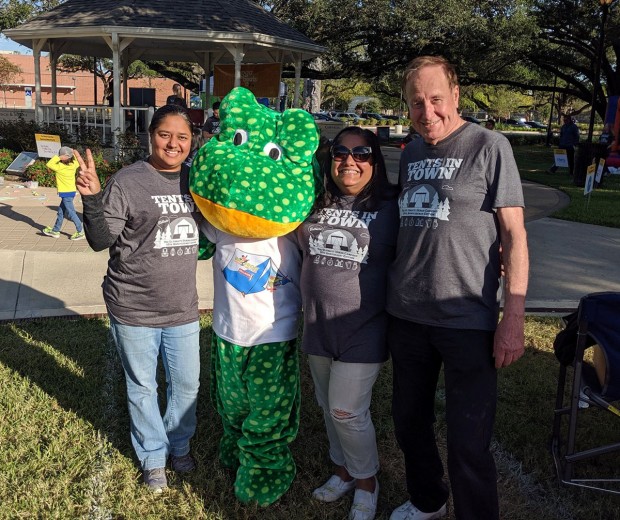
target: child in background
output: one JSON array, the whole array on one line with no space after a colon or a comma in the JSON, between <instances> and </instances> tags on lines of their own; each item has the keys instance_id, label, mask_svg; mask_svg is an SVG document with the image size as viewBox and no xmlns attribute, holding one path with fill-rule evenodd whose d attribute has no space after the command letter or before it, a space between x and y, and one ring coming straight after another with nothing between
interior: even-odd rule
<instances>
[{"instance_id":1,"label":"child in background","mask_svg":"<svg viewBox=\"0 0 620 520\"><path fill-rule=\"evenodd\" d=\"M47 227L43 229L43 233L48 236L55 238L59 238L65 214L76 225L76 232L69 238L72 240L81 240L85 237L81 220L79 218L74 207L73 200L76 193L76 174L79 167L78 162L73 155L73 150L69 147L64 146L60 148L58 154L51 158L47 163L47 167L55 173L56 181L56 185L61 201L59 205L56 222L53 228Z\"/></svg>"}]
</instances>

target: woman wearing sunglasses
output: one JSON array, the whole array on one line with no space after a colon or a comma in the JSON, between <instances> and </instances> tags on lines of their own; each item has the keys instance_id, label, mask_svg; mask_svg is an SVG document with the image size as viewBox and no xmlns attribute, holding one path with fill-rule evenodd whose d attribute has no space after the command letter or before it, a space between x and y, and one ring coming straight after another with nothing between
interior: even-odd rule
<instances>
[{"instance_id":1,"label":"woman wearing sunglasses","mask_svg":"<svg viewBox=\"0 0 620 520\"><path fill-rule=\"evenodd\" d=\"M314 499L330 503L355 490L349 520L371 520L375 517L379 485L375 476L379 468L375 433L369 410L373 385L383 364L388 358L386 335L387 316L385 311L387 270L394 256L399 221L395 187L389 185L384 161L377 136L368 130L348 126L339 133L322 165L325 189L319 198L311 215L296 232L303 255L301 286L304 314L303 351L307 354L318 403L323 410L329 443L329 455L335 466L334 473L324 484L313 491Z\"/></svg>"}]
</instances>

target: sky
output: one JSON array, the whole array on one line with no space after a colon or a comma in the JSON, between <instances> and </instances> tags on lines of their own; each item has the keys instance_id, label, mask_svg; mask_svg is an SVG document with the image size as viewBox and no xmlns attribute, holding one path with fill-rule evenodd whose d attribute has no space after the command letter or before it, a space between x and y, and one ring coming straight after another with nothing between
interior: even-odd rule
<instances>
[{"instance_id":1,"label":"sky","mask_svg":"<svg viewBox=\"0 0 620 520\"><path fill-rule=\"evenodd\" d=\"M0 50L5 51L18 51L23 54L30 54L33 52L26 47L20 45L13 41L8 39L3 36L0 36Z\"/></svg>"}]
</instances>

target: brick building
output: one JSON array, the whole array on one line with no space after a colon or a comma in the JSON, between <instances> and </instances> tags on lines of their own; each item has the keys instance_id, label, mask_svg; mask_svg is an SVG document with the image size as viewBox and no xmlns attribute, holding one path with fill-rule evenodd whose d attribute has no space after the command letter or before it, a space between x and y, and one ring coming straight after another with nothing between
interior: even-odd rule
<instances>
[{"instance_id":1,"label":"brick building","mask_svg":"<svg viewBox=\"0 0 620 520\"><path fill-rule=\"evenodd\" d=\"M14 108L35 107L34 89L35 83L34 60L32 55L19 54L8 51L0 51L0 55L19 67L22 71L9 83L0 85L0 108ZM57 103L64 105L107 105L104 95L104 85L100 78L95 78L89 71L80 71L72 73L57 71ZM167 97L172 93L172 85L176 82L166 78L142 78L138 79L129 79L128 88L153 88L156 92L156 107L164 105ZM41 78L42 104L51 104L51 74L48 56L41 56ZM189 91L186 97L189 106ZM97 96L95 101L95 80Z\"/></svg>"}]
</instances>

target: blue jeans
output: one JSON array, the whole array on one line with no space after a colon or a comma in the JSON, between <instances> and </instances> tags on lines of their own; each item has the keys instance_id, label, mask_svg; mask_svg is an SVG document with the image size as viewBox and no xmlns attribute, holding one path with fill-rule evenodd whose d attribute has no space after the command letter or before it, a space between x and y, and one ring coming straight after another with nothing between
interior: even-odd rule
<instances>
[{"instance_id":1,"label":"blue jeans","mask_svg":"<svg viewBox=\"0 0 620 520\"><path fill-rule=\"evenodd\" d=\"M165 467L168 455L181 456L189 453L189 443L196 430L196 408L199 383L200 362L199 355L199 321L180 326L157 328L123 325L110 316L110 329L118 350L125 373L132 443L143 470ZM166 377L167 389L166 409L162 419L158 401L156 373L159 353L161 354Z\"/></svg>"},{"instance_id":2,"label":"blue jeans","mask_svg":"<svg viewBox=\"0 0 620 520\"><path fill-rule=\"evenodd\" d=\"M52 231L59 232L62 226L65 214L75 225L77 232L82 232L83 228L82 223L76 212L73 201L73 197L62 197L58 209L57 214L57 218L54 226Z\"/></svg>"}]
</instances>

